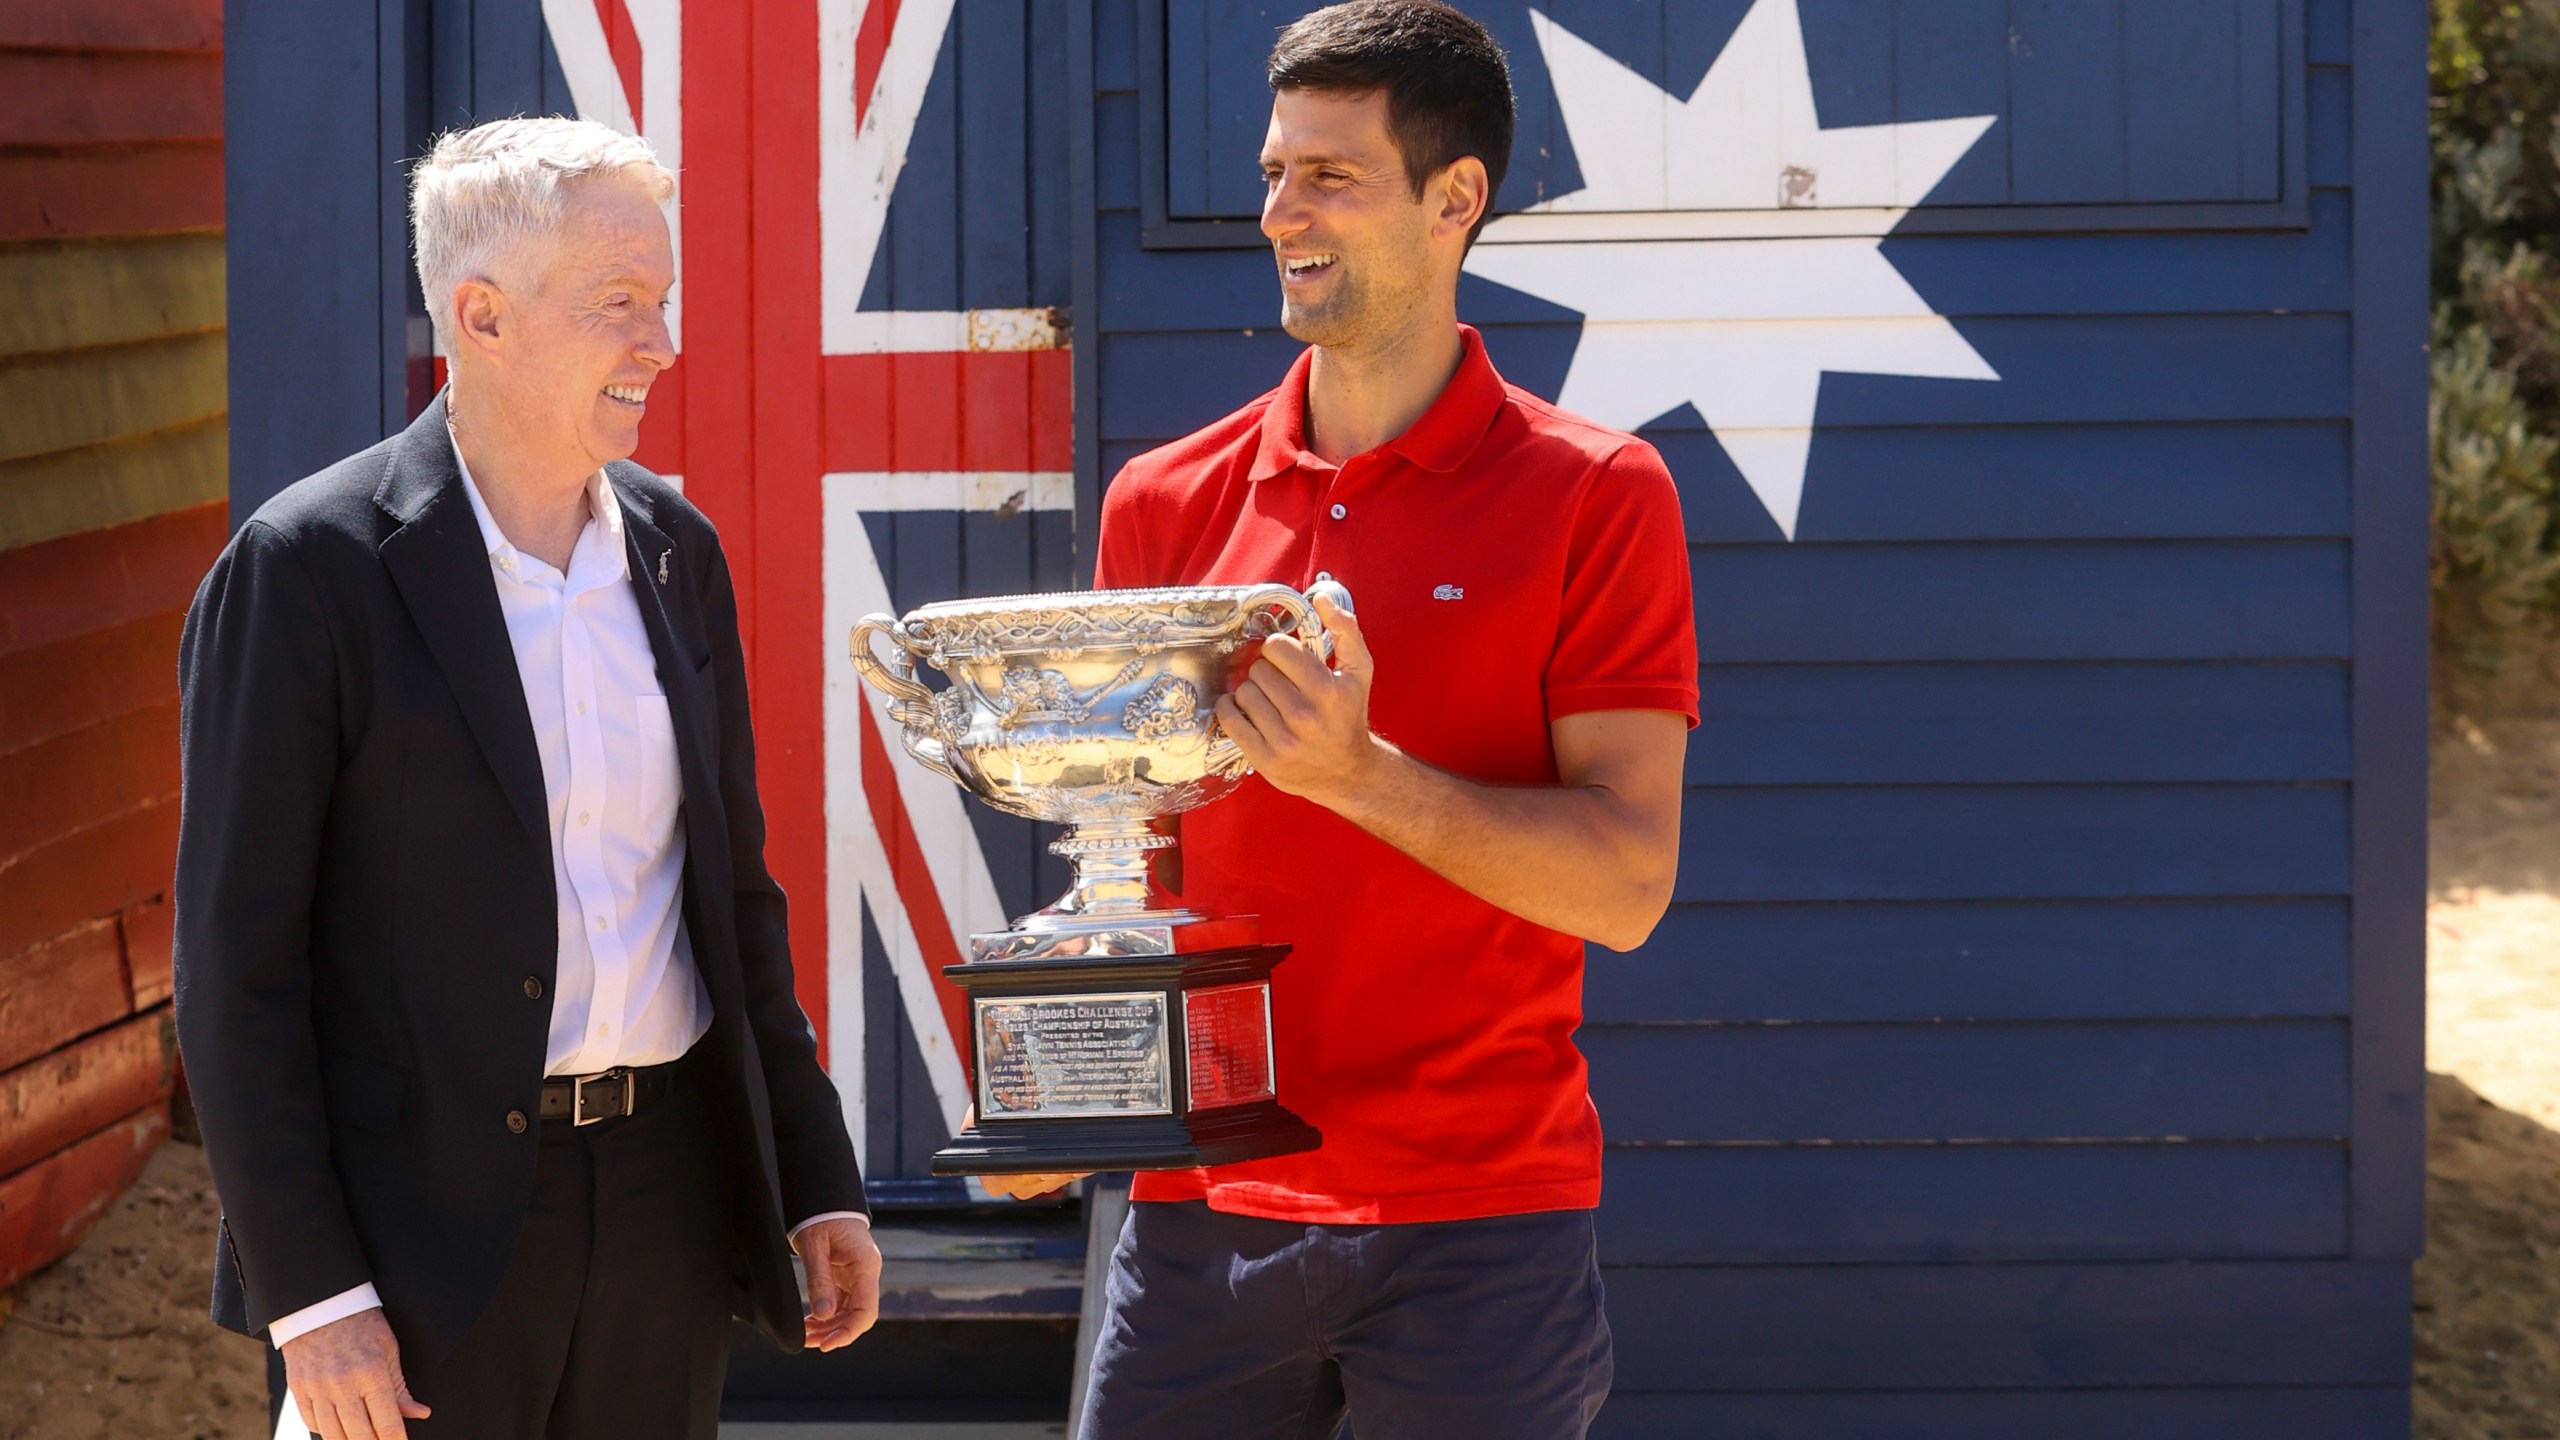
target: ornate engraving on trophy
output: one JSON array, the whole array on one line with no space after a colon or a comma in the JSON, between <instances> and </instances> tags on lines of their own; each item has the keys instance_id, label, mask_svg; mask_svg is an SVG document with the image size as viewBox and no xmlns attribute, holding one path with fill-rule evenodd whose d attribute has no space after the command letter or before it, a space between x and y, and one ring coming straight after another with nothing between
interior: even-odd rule
<instances>
[{"instance_id":1,"label":"ornate engraving on trophy","mask_svg":"<svg viewBox=\"0 0 2560 1440\"><path fill-rule=\"evenodd\" d=\"M1089 994L974 1000L980 1057L979 1114L989 1118L1062 1118L1109 1115L1138 1116L1172 1113L1171 1068L1166 1042L1166 997L1160 993Z\"/></svg>"}]
</instances>

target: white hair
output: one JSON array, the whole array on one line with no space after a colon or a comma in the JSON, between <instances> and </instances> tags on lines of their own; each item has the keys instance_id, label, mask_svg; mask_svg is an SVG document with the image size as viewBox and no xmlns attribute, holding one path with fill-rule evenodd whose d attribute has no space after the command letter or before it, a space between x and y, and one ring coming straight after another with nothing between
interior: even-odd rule
<instances>
[{"instance_id":1,"label":"white hair","mask_svg":"<svg viewBox=\"0 0 2560 1440\"><path fill-rule=\"evenodd\" d=\"M554 232L561 221L565 188L571 181L608 176L632 179L662 205L675 193L675 181L646 140L589 120L554 117L516 117L441 135L413 169L411 211L417 270L428 312L440 334L451 335L454 286L467 279L519 280L511 264Z\"/></svg>"}]
</instances>

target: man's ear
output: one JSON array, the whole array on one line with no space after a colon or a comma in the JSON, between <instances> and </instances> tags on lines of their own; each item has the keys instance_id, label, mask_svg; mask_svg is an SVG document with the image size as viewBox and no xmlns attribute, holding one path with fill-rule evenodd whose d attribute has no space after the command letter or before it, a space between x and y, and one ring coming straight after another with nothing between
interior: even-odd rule
<instances>
[{"instance_id":1,"label":"man's ear","mask_svg":"<svg viewBox=\"0 0 2560 1440\"><path fill-rule=\"evenodd\" d=\"M1434 235L1454 235L1464 238L1491 203L1488 173L1481 159L1474 156L1461 156L1443 169L1435 179L1434 191L1439 199L1433 225Z\"/></svg>"},{"instance_id":2,"label":"man's ear","mask_svg":"<svg viewBox=\"0 0 2560 1440\"><path fill-rule=\"evenodd\" d=\"M453 305L456 322L451 343L458 347L467 346L493 356L503 351L505 334L512 328L507 297L489 282L475 278L461 281L455 287Z\"/></svg>"}]
</instances>

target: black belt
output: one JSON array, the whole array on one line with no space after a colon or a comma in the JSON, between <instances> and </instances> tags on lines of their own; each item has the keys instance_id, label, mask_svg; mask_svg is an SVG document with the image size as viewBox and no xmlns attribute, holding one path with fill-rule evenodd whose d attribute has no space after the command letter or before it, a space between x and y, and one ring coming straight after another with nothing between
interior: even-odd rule
<instances>
[{"instance_id":1,"label":"black belt","mask_svg":"<svg viewBox=\"0 0 2560 1440\"><path fill-rule=\"evenodd\" d=\"M642 1067L619 1067L583 1077L546 1077L541 1088L538 1115L545 1120L567 1120L578 1126L634 1114L640 1107L657 1103L669 1094L678 1062Z\"/></svg>"}]
</instances>

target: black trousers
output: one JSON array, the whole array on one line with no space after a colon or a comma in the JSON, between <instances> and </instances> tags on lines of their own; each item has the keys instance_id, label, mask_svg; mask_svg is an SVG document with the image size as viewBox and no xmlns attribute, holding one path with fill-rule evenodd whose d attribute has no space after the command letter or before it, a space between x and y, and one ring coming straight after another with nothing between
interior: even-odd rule
<instances>
[{"instance_id":1,"label":"black trousers","mask_svg":"<svg viewBox=\"0 0 2560 1440\"><path fill-rule=\"evenodd\" d=\"M670 1095L633 1115L575 1128L565 1120L542 1121L534 1195L497 1291L484 1314L448 1357L428 1371L409 1370L411 1391L434 1415L408 1425L413 1440L715 1440L735 1286L729 1263L729 1186L702 1086L680 1064Z\"/></svg>"}]
</instances>

